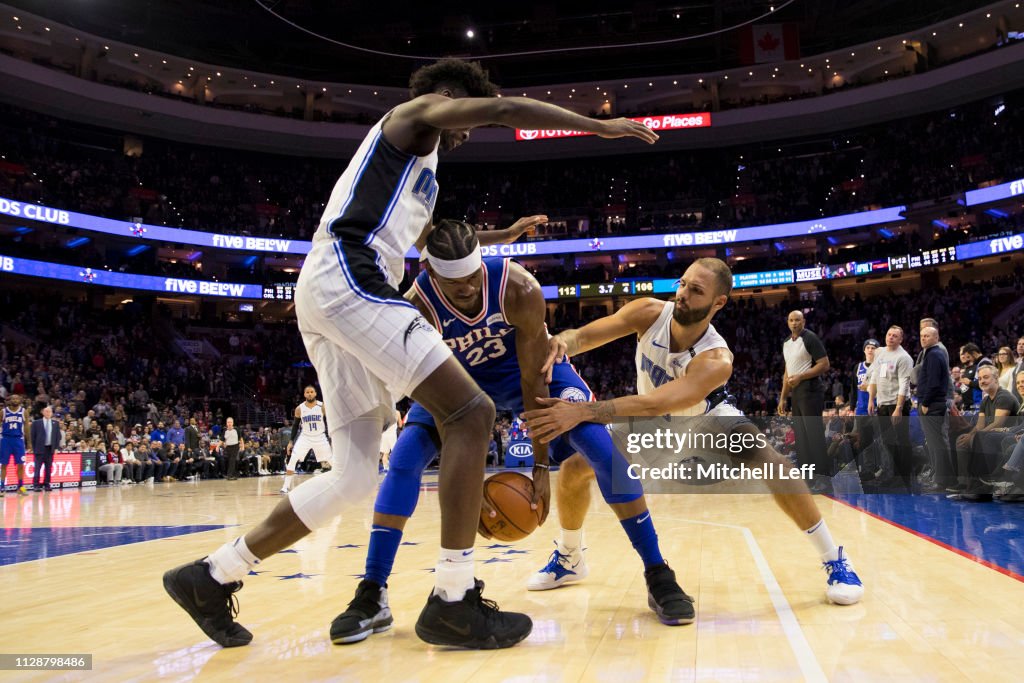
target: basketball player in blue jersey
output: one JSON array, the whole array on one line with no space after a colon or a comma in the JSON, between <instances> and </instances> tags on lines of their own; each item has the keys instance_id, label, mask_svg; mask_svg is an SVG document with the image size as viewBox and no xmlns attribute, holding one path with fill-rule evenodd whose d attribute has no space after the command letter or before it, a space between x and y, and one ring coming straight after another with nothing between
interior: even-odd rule
<instances>
[{"instance_id":1,"label":"basketball player in blue jersey","mask_svg":"<svg viewBox=\"0 0 1024 683\"><path fill-rule=\"evenodd\" d=\"M733 284L733 275L725 262L712 258L700 258L682 275L673 302L646 298L631 301L615 313L576 330L567 330L553 337L544 370L548 374L564 356L574 356L630 334L637 335L638 395L588 403L571 403L555 398L539 398L546 408L525 413L535 441L549 442L584 421L610 423L617 417L680 415L706 415L716 419L719 426L732 432L759 433L755 425L728 403L725 385L733 371L733 355L710 321L727 303ZM818 551L828 576L826 595L834 603L846 605L860 601L864 589L841 547L837 547L803 479L784 480L770 478L766 481L779 507L797 524ZM594 476L584 468L573 468L560 475L559 486L571 500L574 491L585 490L586 478ZM756 465L791 466L788 461L768 445L747 450L746 456ZM569 508L579 513L574 520L561 520L563 528L581 528L587 500L580 498Z\"/></svg>"},{"instance_id":2,"label":"basketball player in blue jersey","mask_svg":"<svg viewBox=\"0 0 1024 683\"><path fill-rule=\"evenodd\" d=\"M540 406L536 397L552 395L568 401L592 401L592 391L568 363L556 366L549 386L540 370L547 356L546 306L539 283L525 269L508 259L482 260L475 230L463 222L442 220L427 239L427 270L421 273L406 296L437 329L442 330L446 343L471 376L501 410L520 411ZM390 628L393 619L387 601L386 585L401 541L404 526L416 507L423 470L438 454L436 422L422 406L413 403L392 456L389 469L377 497L364 576L348 609L332 623L331 636L333 643L353 643ZM611 506L644 563L650 606L664 624L677 625L694 621L693 601L676 583L674 573L663 559L640 483L625 476L628 463L615 447L606 427L585 421L551 444L534 443L534 505L549 510L549 462L561 463L578 450L593 469L606 502ZM550 587L586 574L586 565L563 568L555 563ZM612 480L631 484L623 491L613 491ZM417 623L418 634L430 643L431 638Z\"/></svg>"},{"instance_id":3,"label":"basketball player in blue jersey","mask_svg":"<svg viewBox=\"0 0 1024 683\"><path fill-rule=\"evenodd\" d=\"M25 417L25 411L21 404L21 397L15 394L8 396L3 412L2 433L0 437L0 497L4 496L7 468L12 457L17 468L17 494L22 495L27 495L27 491L24 486L24 458L26 451L26 443L29 433L29 424Z\"/></svg>"},{"instance_id":4,"label":"basketball player in blue jersey","mask_svg":"<svg viewBox=\"0 0 1024 683\"><path fill-rule=\"evenodd\" d=\"M391 110L370 130L332 191L297 283L295 301L299 330L319 378L331 433L333 464L331 472L292 490L263 523L204 558L164 573L164 588L212 639L226 647L249 644L253 634L233 620L233 596L252 567L335 518L344 507L368 498L376 486L381 434L392 417L397 396L410 395L432 415L440 430L442 459L439 486L441 514L441 550L433 590L417 622L432 643L460 647L498 648L511 646L528 636L533 624L527 615L500 611L481 596L482 585L474 579L473 548L481 504L485 457L495 414L494 403L481 391L434 328L397 290L404 271L404 259L412 246L425 244L439 187L435 177L439 147L449 151L468 139L472 127L498 125L531 129L566 129L589 132L605 138L633 137L652 144L658 136L643 125L626 119L595 120L525 97L495 98L497 90L479 64L449 58L415 71L410 80L411 100Z\"/></svg>"}]
</instances>

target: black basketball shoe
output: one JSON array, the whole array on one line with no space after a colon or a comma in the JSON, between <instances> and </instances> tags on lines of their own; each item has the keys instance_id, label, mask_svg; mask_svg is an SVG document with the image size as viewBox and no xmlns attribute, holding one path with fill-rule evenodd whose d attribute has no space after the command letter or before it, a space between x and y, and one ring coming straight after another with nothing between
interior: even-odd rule
<instances>
[{"instance_id":1,"label":"black basketball shoe","mask_svg":"<svg viewBox=\"0 0 1024 683\"><path fill-rule=\"evenodd\" d=\"M648 588L648 605L655 612L662 623L668 625L680 625L692 623L695 619L695 610L693 604L693 598L687 595L676 581L674 572L665 562L648 568L645 572L645 578Z\"/></svg>"},{"instance_id":2,"label":"black basketball shoe","mask_svg":"<svg viewBox=\"0 0 1024 683\"><path fill-rule=\"evenodd\" d=\"M330 630L331 641L335 644L349 644L364 640L372 633L379 633L389 630L393 623L392 613L388 605L388 598L386 586L382 586L375 582L364 579L358 584L354 598L349 604L347 610L335 618L332 622Z\"/></svg>"},{"instance_id":3,"label":"black basketball shoe","mask_svg":"<svg viewBox=\"0 0 1024 683\"><path fill-rule=\"evenodd\" d=\"M497 649L510 647L526 638L532 630L532 620L525 614L500 611L496 603L482 598L483 582L476 579L474 588L470 589L460 602L447 602L437 595L430 596L415 626L416 633L421 639L430 644L473 649Z\"/></svg>"},{"instance_id":4,"label":"black basketball shoe","mask_svg":"<svg viewBox=\"0 0 1024 683\"><path fill-rule=\"evenodd\" d=\"M223 585L211 577L209 565L202 559L167 571L163 577L163 584L166 591L191 617L207 636L223 647L234 647L246 645L252 641L253 634L233 619L238 613L238 604L234 594L243 587L242 581Z\"/></svg>"}]
</instances>

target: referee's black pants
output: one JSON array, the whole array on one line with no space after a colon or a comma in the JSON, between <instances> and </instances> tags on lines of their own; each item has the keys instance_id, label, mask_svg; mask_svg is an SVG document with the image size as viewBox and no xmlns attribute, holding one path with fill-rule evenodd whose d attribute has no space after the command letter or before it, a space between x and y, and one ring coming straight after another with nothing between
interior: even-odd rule
<instances>
[{"instance_id":1,"label":"referee's black pants","mask_svg":"<svg viewBox=\"0 0 1024 683\"><path fill-rule=\"evenodd\" d=\"M237 478L237 472L239 449L239 444L225 446L225 453L227 461L227 472L226 477L231 478Z\"/></svg>"},{"instance_id":2,"label":"referee's black pants","mask_svg":"<svg viewBox=\"0 0 1024 683\"><path fill-rule=\"evenodd\" d=\"M824 407L824 389L806 390L798 385L791 395L791 403L798 461L801 465L808 464L814 465L816 475L829 477L834 476L825 439L823 415Z\"/></svg>"}]
</instances>

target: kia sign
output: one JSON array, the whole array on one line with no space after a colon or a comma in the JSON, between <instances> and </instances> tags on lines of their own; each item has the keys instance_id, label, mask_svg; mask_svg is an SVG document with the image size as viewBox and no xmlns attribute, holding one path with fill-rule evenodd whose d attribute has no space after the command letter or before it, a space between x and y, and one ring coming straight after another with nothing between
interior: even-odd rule
<instances>
[{"instance_id":1,"label":"kia sign","mask_svg":"<svg viewBox=\"0 0 1024 683\"><path fill-rule=\"evenodd\" d=\"M631 117L630 120L640 123L653 130L658 131L711 127L711 113L690 113L688 114L673 114L657 116ZM569 130L528 130L516 129L516 141L525 141L553 139L594 135L592 133Z\"/></svg>"}]
</instances>

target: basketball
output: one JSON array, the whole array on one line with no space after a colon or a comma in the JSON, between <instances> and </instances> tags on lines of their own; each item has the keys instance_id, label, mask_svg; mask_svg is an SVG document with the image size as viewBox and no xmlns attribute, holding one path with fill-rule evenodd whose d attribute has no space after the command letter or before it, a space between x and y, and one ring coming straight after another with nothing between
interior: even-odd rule
<instances>
[{"instance_id":1,"label":"basketball","mask_svg":"<svg viewBox=\"0 0 1024 683\"><path fill-rule=\"evenodd\" d=\"M515 541L523 539L537 528L545 512L540 505L537 510L530 509L534 492L532 480L521 473L508 471L496 473L484 481L483 495L485 499L497 513L496 517L490 517L484 506L481 511L479 533L486 538L491 538L502 541Z\"/></svg>"}]
</instances>

